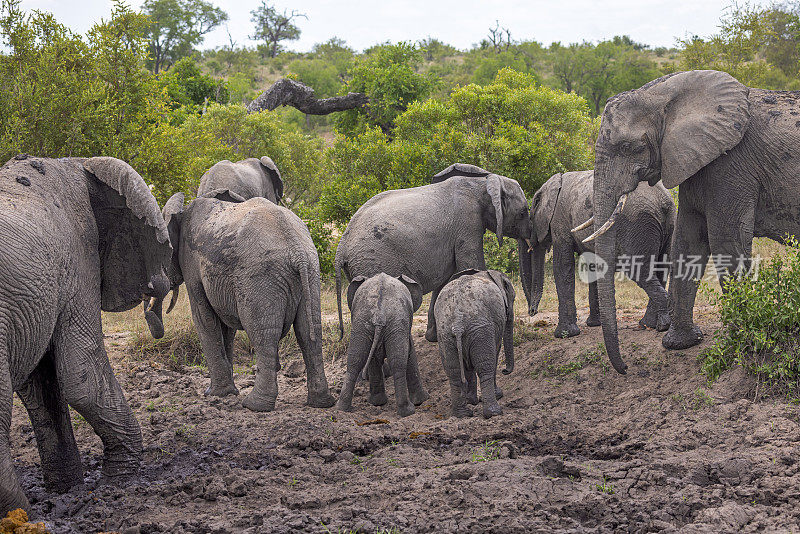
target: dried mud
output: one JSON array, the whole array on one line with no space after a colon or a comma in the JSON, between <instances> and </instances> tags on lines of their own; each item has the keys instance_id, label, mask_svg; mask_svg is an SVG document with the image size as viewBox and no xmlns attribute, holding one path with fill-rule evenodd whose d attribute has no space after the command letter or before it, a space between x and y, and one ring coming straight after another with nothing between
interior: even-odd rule
<instances>
[{"instance_id":1,"label":"dried mud","mask_svg":"<svg viewBox=\"0 0 800 534\"><path fill-rule=\"evenodd\" d=\"M800 430L797 407L778 400L752 402L753 384L735 370L710 387L698 372L697 355L704 345L680 353L662 350L658 333L634 329L639 315L621 316L623 353L630 367L627 377L615 374L598 348L603 338L599 329L585 327L578 338L553 340L554 317L537 329L528 317L513 375L497 375L504 392L503 415L487 421L477 416L460 420L449 418L449 390L435 344L424 341L424 317L415 318L415 340L423 378L432 397L407 419L396 416L391 380L387 385L390 402L382 408L367 404L365 382L357 386L353 413L305 407L306 390L300 358L284 361L276 412L254 414L241 407L241 397L203 398L207 379L201 367L174 372L124 354L119 338L106 340L118 376L142 426L145 452L141 477L123 488L98 485L102 445L85 422L75 417L76 435L86 468L86 484L60 496L44 491L33 433L24 411L16 401L11 439L17 468L32 503L32 520L45 522L55 532L191 533L340 532L739 532L800 530ZM338 395L344 361L327 362L328 377ZM252 387L252 374L236 376L243 395ZM700 321L708 335L716 325L707 319Z\"/></svg>"}]
</instances>

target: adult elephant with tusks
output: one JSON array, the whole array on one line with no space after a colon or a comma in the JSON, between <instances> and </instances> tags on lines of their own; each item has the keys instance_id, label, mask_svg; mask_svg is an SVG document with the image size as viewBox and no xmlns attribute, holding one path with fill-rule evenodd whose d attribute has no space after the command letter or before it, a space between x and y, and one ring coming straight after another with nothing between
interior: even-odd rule
<instances>
[{"instance_id":1,"label":"adult elephant with tusks","mask_svg":"<svg viewBox=\"0 0 800 534\"><path fill-rule=\"evenodd\" d=\"M672 322L662 342L666 349L684 349L702 341L702 331L693 323L693 311L698 279L702 277L710 254L714 254L721 283L735 269L749 269L753 237L765 236L782 242L786 235L800 235L800 160L795 149L800 145L800 92L772 91L746 87L727 73L715 71L690 71L671 74L610 99L604 110L596 148L594 193L596 253L606 261L612 261L616 238L615 222L629 194L641 180L655 185L660 179L667 188L679 187L678 213L671 255L673 265L671 277ZM613 281L606 277L597 283L605 345L614 368L623 374L626 369L619 350Z\"/></svg>"},{"instance_id":2,"label":"adult elephant with tusks","mask_svg":"<svg viewBox=\"0 0 800 534\"><path fill-rule=\"evenodd\" d=\"M517 181L471 165L456 163L437 174L430 185L383 192L371 198L352 217L338 245L335 261L336 290L341 336L343 332L341 297L342 273L350 280L358 276L370 277L382 272L394 277L404 274L420 284L424 293L433 292L428 314L427 341L437 341L433 306L439 291L455 273L470 268L485 270L483 235L487 229L496 233L500 245L504 235L517 238L520 247L527 251L530 226L528 205L523 191Z\"/></svg>"},{"instance_id":3,"label":"adult elephant with tusks","mask_svg":"<svg viewBox=\"0 0 800 534\"><path fill-rule=\"evenodd\" d=\"M74 409L88 422L104 443L103 475L106 480L120 480L138 472L142 453L141 430L115 377L104 347L100 310L115 312L132 309L142 302L162 298L170 289L165 274L171 251L167 230L157 203L143 179L127 163L111 157L50 159L19 155L0 168L0 281L0 479L0 518L12 509L30 507L15 475L9 440L13 393L17 393L28 412L38 446L45 487L51 491L64 491L83 482L83 470L72 428L69 407ZM151 326L164 331L152 308L148 312Z\"/></svg>"}]
</instances>

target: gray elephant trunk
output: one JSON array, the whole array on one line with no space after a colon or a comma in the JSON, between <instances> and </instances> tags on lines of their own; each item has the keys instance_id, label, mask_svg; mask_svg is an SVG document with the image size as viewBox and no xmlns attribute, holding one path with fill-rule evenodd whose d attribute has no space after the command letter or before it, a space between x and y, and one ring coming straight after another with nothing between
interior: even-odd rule
<instances>
[{"instance_id":1,"label":"gray elephant trunk","mask_svg":"<svg viewBox=\"0 0 800 534\"><path fill-rule=\"evenodd\" d=\"M506 323L503 336L503 344L505 359L505 367L502 372L503 374L507 375L514 371L515 361L513 343L513 335L514 321L512 316Z\"/></svg>"},{"instance_id":2,"label":"gray elephant trunk","mask_svg":"<svg viewBox=\"0 0 800 534\"><path fill-rule=\"evenodd\" d=\"M614 279L616 239L616 228L612 226L605 233L597 237L595 241L595 252L608 267L606 271L597 281L598 296L602 328L607 353L610 361L615 370L621 374L626 374L627 366L621 359L618 336ZM604 185L599 182L598 175L596 170L594 202L595 210L595 228L599 229L611 215L616 205L616 200L602 189Z\"/></svg>"},{"instance_id":3,"label":"gray elephant trunk","mask_svg":"<svg viewBox=\"0 0 800 534\"><path fill-rule=\"evenodd\" d=\"M528 301L529 307L529 315L533 316L538 312L538 308L543 294L544 280L545 275L544 270L545 257L547 247L542 244L537 244L530 255L531 257L531 279L529 284L531 293Z\"/></svg>"}]
</instances>

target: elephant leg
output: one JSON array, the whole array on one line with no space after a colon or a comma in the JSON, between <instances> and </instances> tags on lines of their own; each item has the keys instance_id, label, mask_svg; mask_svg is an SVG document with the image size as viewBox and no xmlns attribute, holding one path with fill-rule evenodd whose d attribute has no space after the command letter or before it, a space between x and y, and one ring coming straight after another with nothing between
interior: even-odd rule
<instances>
[{"instance_id":1,"label":"elephant leg","mask_svg":"<svg viewBox=\"0 0 800 534\"><path fill-rule=\"evenodd\" d=\"M192 317L209 370L211 383L205 392L206 396L224 397L228 395L238 395L239 393L233 379L232 364L228 357L223 335L223 324L202 291L195 291L189 290Z\"/></svg>"},{"instance_id":2,"label":"elephant leg","mask_svg":"<svg viewBox=\"0 0 800 534\"><path fill-rule=\"evenodd\" d=\"M99 312L95 317L85 317L86 304L75 304L80 310L73 309L63 312L53 338L55 369L59 387L67 403L83 416L103 442L104 450L103 476L115 478L134 475L140 467L142 451L142 437L139 425L126 400L109 362L104 345Z\"/></svg>"},{"instance_id":3,"label":"elephant leg","mask_svg":"<svg viewBox=\"0 0 800 534\"><path fill-rule=\"evenodd\" d=\"M347 351L347 369L340 395L336 405L338 410L348 412L352 410L352 399L355 386L364 367L368 356L372 341L370 337L361 332L352 331Z\"/></svg>"},{"instance_id":4,"label":"elephant leg","mask_svg":"<svg viewBox=\"0 0 800 534\"><path fill-rule=\"evenodd\" d=\"M471 351L474 355L475 369L481 385L481 398L483 410L483 417L488 418L502 414L502 410L497 401L496 384L496 377L498 348L498 343L493 339L491 335L477 336L472 340L471 347Z\"/></svg>"},{"instance_id":5,"label":"elephant leg","mask_svg":"<svg viewBox=\"0 0 800 534\"><path fill-rule=\"evenodd\" d=\"M458 418L468 417L473 414L472 410L468 407L461 383L461 374L459 360L459 356L455 345L455 341L451 339L445 343L439 341L439 350L442 363L450 384L451 398L451 415Z\"/></svg>"},{"instance_id":6,"label":"elephant leg","mask_svg":"<svg viewBox=\"0 0 800 534\"><path fill-rule=\"evenodd\" d=\"M409 353L407 369L407 381L410 399L415 406L418 406L430 398L422 383L418 364L418 360L413 342L413 338L409 335Z\"/></svg>"},{"instance_id":7,"label":"elephant leg","mask_svg":"<svg viewBox=\"0 0 800 534\"><path fill-rule=\"evenodd\" d=\"M571 243L567 245L553 245L553 267L555 283L559 302L559 318L558 325L554 333L556 338L563 338L572 337L581 333L577 323L577 313L575 301L575 275L574 271L575 263L574 250Z\"/></svg>"},{"instance_id":8,"label":"elephant leg","mask_svg":"<svg viewBox=\"0 0 800 534\"><path fill-rule=\"evenodd\" d=\"M474 369L470 367L465 367L466 389L466 403L473 405L477 405L479 401L478 388L477 384L478 380L477 375Z\"/></svg>"},{"instance_id":9,"label":"elephant leg","mask_svg":"<svg viewBox=\"0 0 800 534\"><path fill-rule=\"evenodd\" d=\"M649 279L637 281L637 284L648 294L649 300L645 314L639 322L640 326L654 329L660 332L667 330L670 324L669 305L669 297L663 285L654 277L650 277ZM640 277L645 279L645 276Z\"/></svg>"},{"instance_id":10,"label":"elephant leg","mask_svg":"<svg viewBox=\"0 0 800 534\"><path fill-rule=\"evenodd\" d=\"M57 381L52 352L48 352L26 382L16 391L27 410L34 430L41 460L42 472L46 488L50 491L61 493L66 492L72 487L83 483L83 469L78 449L74 438L68 405L63 396Z\"/></svg>"},{"instance_id":11,"label":"elephant leg","mask_svg":"<svg viewBox=\"0 0 800 534\"><path fill-rule=\"evenodd\" d=\"M385 383L382 369L382 365L385 358L385 354L383 345L379 344L374 353L373 358L369 363L368 374L370 394L368 399L370 403L375 406L382 406L388 403L388 398L385 389Z\"/></svg>"},{"instance_id":12,"label":"elephant leg","mask_svg":"<svg viewBox=\"0 0 800 534\"><path fill-rule=\"evenodd\" d=\"M593 327L601 326L599 307L599 303L597 287L597 282L589 282L589 315L586 321L586 326Z\"/></svg>"},{"instance_id":13,"label":"elephant leg","mask_svg":"<svg viewBox=\"0 0 800 534\"><path fill-rule=\"evenodd\" d=\"M325 374L323 358L323 346L321 322L309 324L308 315L305 309L306 304L302 299L297 310L293 326L296 338L304 360L307 378L307 402L309 406L320 408L327 408L333 406L337 400L330 394L328 382ZM311 338L312 329L314 333L314 339Z\"/></svg>"},{"instance_id":14,"label":"elephant leg","mask_svg":"<svg viewBox=\"0 0 800 534\"><path fill-rule=\"evenodd\" d=\"M671 254L672 265L670 289L669 293L672 309L670 326L661 343L667 349L679 350L699 344L703 337L702 332L693 322L693 308L698 287L697 280L703 277L709 255L709 248L705 216L687 206L683 185L679 191L679 207Z\"/></svg>"},{"instance_id":15,"label":"elephant leg","mask_svg":"<svg viewBox=\"0 0 800 534\"><path fill-rule=\"evenodd\" d=\"M226 358L230 364L232 369L233 366L234 352L234 343L235 339L236 329L231 328L221 322L221 327L223 339L223 345Z\"/></svg>"},{"instance_id":16,"label":"elephant leg","mask_svg":"<svg viewBox=\"0 0 800 534\"><path fill-rule=\"evenodd\" d=\"M401 334L387 336L387 341L384 346L386 353L386 359L390 361L393 371L395 400L398 413L401 417L406 417L415 413L415 408L409 397L409 389L407 379L409 351L409 337Z\"/></svg>"},{"instance_id":17,"label":"elephant leg","mask_svg":"<svg viewBox=\"0 0 800 534\"><path fill-rule=\"evenodd\" d=\"M434 312L435 303L442 288L440 287L433 291L428 311L427 328L425 335L425 339L431 342L436 342L438 338Z\"/></svg>"},{"instance_id":18,"label":"elephant leg","mask_svg":"<svg viewBox=\"0 0 800 534\"><path fill-rule=\"evenodd\" d=\"M277 371L279 366L278 355L278 347L283 329L279 326L270 328L256 330L245 328L247 333L253 344L256 355L256 369L254 385L252 390L243 401L242 405L249 410L257 412L265 412L274 410L278 393L277 378Z\"/></svg>"},{"instance_id":19,"label":"elephant leg","mask_svg":"<svg viewBox=\"0 0 800 534\"><path fill-rule=\"evenodd\" d=\"M0 515L5 517L6 512L20 508L30 511L30 505L20 485L14 468L10 445L10 429L13 405L13 392L9 367L9 359L6 353L6 340L2 339L0 346Z\"/></svg>"}]
</instances>

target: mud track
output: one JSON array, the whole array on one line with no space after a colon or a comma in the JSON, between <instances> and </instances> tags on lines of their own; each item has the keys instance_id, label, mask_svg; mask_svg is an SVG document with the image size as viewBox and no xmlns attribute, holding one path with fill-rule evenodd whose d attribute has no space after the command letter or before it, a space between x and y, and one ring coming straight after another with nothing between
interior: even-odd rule
<instances>
[{"instance_id":1,"label":"mud track","mask_svg":"<svg viewBox=\"0 0 800 534\"><path fill-rule=\"evenodd\" d=\"M304 407L306 392L300 358L284 362L277 409L271 414L255 414L241 408L241 398L203 398L207 378L199 367L176 373L125 354L121 339L107 338L112 363L142 426L146 451L141 478L122 488L98 485L102 445L85 422L75 417L76 435L87 470L85 485L61 496L44 491L33 432L24 410L16 400L11 438L19 474L33 505L33 519L46 521L54 532L194 533L261 532L634 532L744 532L800 530L800 430L797 407L778 400L753 402L752 382L734 370L710 388L698 373L697 348L680 353L663 351L658 333L634 329L637 317L622 316L621 338L630 373L623 377L613 371L598 348L602 338L599 328L584 328L580 337L564 340L552 339L553 320L539 328L527 327L526 339L517 347L517 368L511 376L498 375L498 384L505 390L504 415L488 421L477 416L463 420L449 419L449 391L435 344L424 341L422 317L414 325L424 381L432 396L413 416L401 420L395 413L392 384L388 383L389 404L379 408L367 404L365 382L357 387L352 414ZM337 395L343 374L343 361L327 362L327 373ZM236 376L243 395L252 387L252 375ZM716 326L705 319L704 329L708 334Z\"/></svg>"}]
</instances>

